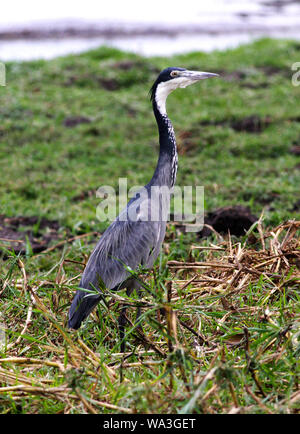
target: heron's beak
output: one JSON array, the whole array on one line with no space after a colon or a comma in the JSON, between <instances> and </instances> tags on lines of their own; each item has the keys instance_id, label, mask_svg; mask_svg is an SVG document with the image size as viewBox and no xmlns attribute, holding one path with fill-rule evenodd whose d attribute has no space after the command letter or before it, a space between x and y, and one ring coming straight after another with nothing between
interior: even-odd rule
<instances>
[{"instance_id":1,"label":"heron's beak","mask_svg":"<svg viewBox=\"0 0 300 434\"><path fill-rule=\"evenodd\" d=\"M207 72L200 71L196 71L184 70L180 75L189 79L190 80L196 81L209 78L218 77L219 75L219 74Z\"/></svg>"}]
</instances>

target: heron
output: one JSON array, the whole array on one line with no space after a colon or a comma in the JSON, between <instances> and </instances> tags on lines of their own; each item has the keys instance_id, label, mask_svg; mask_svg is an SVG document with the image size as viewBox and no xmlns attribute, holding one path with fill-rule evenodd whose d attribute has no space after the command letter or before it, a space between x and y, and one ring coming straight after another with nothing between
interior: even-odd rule
<instances>
[{"instance_id":1,"label":"heron","mask_svg":"<svg viewBox=\"0 0 300 434\"><path fill-rule=\"evenodd\" d=\"M159 155L156 167L150 182L135 194L126 207L103 233L88 260L82 275L79 287L72 302L69 312L68 327L77 330L101 300L100 289L100 282L104 284L109 290L114 291L126 288L128 296L135 290L139 293L142 284L131 271L139 270L140 265L146 269L151 269L160 251L165 235L167 218L170 201L170 193L175 183L178 164L177 148L174 130L166 110L166 101L169 94L177 88L184 88L201 80L219 76L215 73L190 70L178 67L169 67L161 71L150 90L150 97L155 118L157 123L159 139ZM124 327L126 323L126 307L124 304L119 320L119 330L121 342L121 350L124 351Z\"/></svg>"}]
</instances>

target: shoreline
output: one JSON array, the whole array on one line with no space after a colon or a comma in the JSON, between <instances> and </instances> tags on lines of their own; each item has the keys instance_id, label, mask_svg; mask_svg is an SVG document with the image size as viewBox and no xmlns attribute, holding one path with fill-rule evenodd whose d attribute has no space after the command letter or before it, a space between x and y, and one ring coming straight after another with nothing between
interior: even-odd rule
<instances>
[{"instance_id":1,"label":"shoreline","mask_svg":"<svg viewBox=\"0 0 300 434\"><path fill-rule=\"evenodd\" d=\"M254 23L248 23L246 21L231 23L226 22L222 23L193 24L187 25L180 24L134 23L83 23L76 23L72 24L64 23L46 23L45 25L39 24L28 26L19 26L0 28L0 41L15 41L22 40L27 41L57 39L69 39L73 38L90 39L102 37L114 39L124 37L128 38L143 37L158 37L156 36L169 37L194 36L200 35L215 36L239 34L248 35L280 33L284 35L288 33L299 34L300 38L300 30L298 25L287 25L281 24L273 25Z\"/></svg>"}]
</instances>

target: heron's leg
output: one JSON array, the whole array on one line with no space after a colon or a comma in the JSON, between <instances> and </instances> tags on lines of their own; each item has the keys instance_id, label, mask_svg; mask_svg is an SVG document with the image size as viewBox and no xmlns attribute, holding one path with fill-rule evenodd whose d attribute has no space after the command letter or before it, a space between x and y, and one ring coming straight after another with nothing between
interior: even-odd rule
<instances>
[{"instance_id":1,"label":"heron's leg","mask_svg":"<svg viewBox=\"0 0 300 434\"><path fill-rule=\"evenodd\" d=\"M120 347L121 352L124 353L125 351L125 342L124 338L125 334L126 314L127 307L128 306L124 305L121 310L121 311L118 322L119 328L119 335L121 344Z\"/></svg>"},{"instance_id":2,"label":"heron's leg","mask_svg":"<svg viewBox=\"0 0 300 434\"><path fill-rule=\"evenodd\" d=\"M141 298L141 292L142 294L141 287L142 286L141 283L137 280L135 280L133 284L134 288L135 289L139 299ZM137 323L141 314L141 307L139 306L138 305L136 314L136 318L135 322ZM142 325L141 327L140 323L138 327L142 329Z\"/></svg>"},{"instance_id":3,"label":"heron's leg","mask_svg":"<svg viewBox=\"0 0 300 434\"><path fill-rule=\"evenodd\" d=\"M125 351L126 343L124 339L125 335L126 315L126 313L128 305L124 304L123 304L119 318L118 322L119 328L119 335L121 344L120 349L123 354ZM128 285L126 291L127 296L130 296L134 288L132 285Z\"/></svg>"},{"instance_id":4,"label":"heron's leg","mask_svg":"<svg viewBox=\"0 0 300 434\"><path fill-rule=\"evenodd\" d=\"M122 353L125 352L126 343L124 339L125 335L126 315L127 307L129 307L125 304L124 304L121 310L121 311L118 322L119 326L119 334L120 338L121 346L120 348ZM135 279L128 281L126 293L129 297L133 291L134 289L140 299L141 293L141 283L137 280ZM141 309L139 305L137 308L136 319L135 323L139 321L138 320L141 314ZM139 325L140 330L141 329L141 325Z\"/></svg>"}]
</instances>

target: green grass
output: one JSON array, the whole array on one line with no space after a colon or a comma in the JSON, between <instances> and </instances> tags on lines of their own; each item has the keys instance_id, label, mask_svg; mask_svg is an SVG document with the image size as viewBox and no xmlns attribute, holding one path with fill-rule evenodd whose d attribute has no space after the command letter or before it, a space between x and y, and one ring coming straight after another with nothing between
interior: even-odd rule
<instances>
[{"instance_id":1,"label":"green grass","mask_svg":"<svg viewBox=\"0 0 300 434\"><path fill-rule=\"evenodd\" d=\"M45 216L59 220L61 225L78 232L100 227L95 218L95 209L99 201L95 195L79 202L72 199L82 193L108 184L117 187L119 177L128 177L128 187L147 183L152 175L157 159L157 130L147 93L159 70L169 65L180 65L190 68L221 72L221 79L207 80L186 89L174 92L168 99L168 111L176 132L181 153L177 181L177 185L204 185L206 210L211 210L225 205L240 204L249 205L258 216L266 205L266 223L275 224L296 214L292 209L299 196L299 169L295 156L289 152L292 146L299 144L300 137L299 106L300 88L291 85L291 66L300 56L299 44L283 41L263 40L231 51L207 53L193 53L168 59L154 58L147 59L112 49L102 48L80 55L45 61L7 64L7 86L1 89L1 101L0 152L2 168L0 183L1 213L11 216L20 214ZM263 124L259 132L235 131L233 124L253 115L258 117ZM71 128L64 127L64 120L71 116L86 116L92 121ZM107 90L103 87L112 82L117 90ZM188 132L189 143L180 137ZM130 69L123 69L128 62L133 62Z\"/></svg>"},{"instance_id":2,"label":"green grass","mask_svg":"<svg viewBox=\"0 0 300 434\"><path fill-rule=\"evenodd\" d=\"M246 236L242 243L232 240L221 243L222 251L191 250L188 262L172 262L173 257L182 257L182 236L175 236L170 245L172 253L162 255L152 271L141 273L146 286L140 303L134 294L128 299L123 291L114 294L104 290L105 298L77 333L66 329L67 313L82 266L69 260L83 261L90 248L78 240L60 251L21 260L13 255L6 263L7 274L2 276L5 288L1 303L2 320L6 325L6 342L0 353L0 411L4 413L80 413L85 412L126 413L226 413L234 411L245 413L299 413L299 325L300 321L299 274L299 221L297 226L278 227L273 234L265 233L265 251L258 236L255 244ZM117 322L123 302L129 302L131 306L128 310L129 323L126 329L127 352L124 359L119 352L120 344ZM135 322L134 305L142 305L141 332ZM207 264L207 268L195 269L195 263L190 261ZM227 265L227 269L216 267L210 263ZM278 248L284 255L273 255ZM30 323L25 325L31 308ZM207 246L209 242L203 241L201 246ZM298 233L292 235L298 226Z\"/></svg>"},{"instance_id":3,"label":"green grass","mask_svg":"<svg viewBox=\"0 0 300 434\"><path fill-rule=\"evenodd\" d=\"M300 45L294 41L264 40L223 52L185 54L167 59L142 57L103 47L83 54L46 61L7 64L7 86L1 88L0 125L0 213L9 216L38 216L59 221L61 239L103 229L106 225L96 220L96 208L100 199L86 193L104 185L118 186L118 177L128 177L128 187L145 184L151 177L156 164L158 148L156 127L147 93L159 70L171 65L220 73L221 79L208 80L170 95L167 106L178 140L179 154L178 185L205 185L205 210L236 204L249 206L258 217L264 208L264 227L271 227L299 216L299 159L289 150L300 143L300 88L291 85L291 65L300 59ZM260 269L262 275L243 273L230 287L226 282L230 276L211 269L209 277L223 279L224 285L218 290L215 284L192 283L181 291L182 283L198 273L200 277L208 273L201 270L176 270L167 261L224 261L224 252L190 250L191 244L207 246L218 241L213 238L199 242L194 234L183 234L170 225L163 251L153 271L142 273L151 293L145 291L142 321L144 334L140 335L135 325L127 325L128 350L134 352L121 365L117 320L126 293L109 294L77 334L66 329L67 312L79 281L82 268L96 241L93 237L78 238L46 254L34 257L28 243L26 255L20 258L2 247L4 255L0 260L0 320L6 324L6 345L1 348L1 359L18 358L0 363L0 411L4 413L115 412L194 413L226 413L235 409L247 413L293 413L299 411L298 391L299 327L299 252L286 255L289 266L282 260ZM245 249L242 265L253 267L257 252L265 259L273 256L277 245L268 244L276 236L268 234L265 253L255 231L256 243L253 248L248 238L232 239L234 256L238 255L240 241ZM65 125L66 119L79 116L89 118L91 122L69 127ZM288 250L298 252L297 232ZM172 298L168 300L168 284L173 281ZM282 244L287 230L282 230L278 236ZM31 321L21 336L29 313ZM230 257L229 242L222 245ZM134 308L127 314L134 323ZM238 287L244 276L246 285ZM194 330L190 332L179 320ZM139 301L133 295L132 305ZM176 312L176 333L173 327Z\"/></svg>"}]
</instances>

